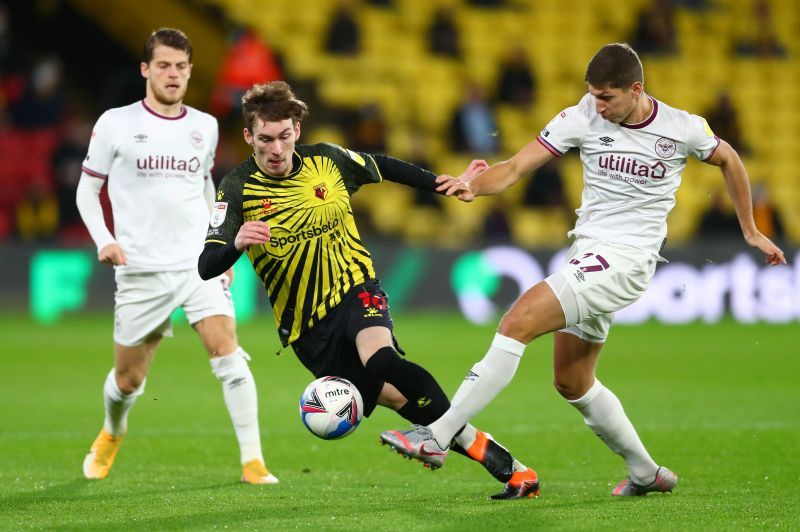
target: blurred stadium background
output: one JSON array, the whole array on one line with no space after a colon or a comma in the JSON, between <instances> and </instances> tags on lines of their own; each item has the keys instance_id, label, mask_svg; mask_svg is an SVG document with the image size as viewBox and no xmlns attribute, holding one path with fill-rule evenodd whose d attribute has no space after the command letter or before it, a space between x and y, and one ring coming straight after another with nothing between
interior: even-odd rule
<instances>
[{"instance_id":1,"label":"blurred stadium background","mask_svg":"<svg viewBox=\"0 0 800 532\"><path fill-rule=\"evenodd\" d=\"M800 4L793 0L636 0L612 6L600 1L476 0L295 0L290 4L252 0L169 0L162 2L75 0L37 0L0 4L0 248L4 272L0 309L33 313L38 320L55 320L66 311L111 308L112 274L94 264L92 247L74 206L74 192L91 127L101 111L142 98L143 85L138 66L141 43L148 32L163 25L184 28L195 45L194 71L186 102L215 114L221 122L221 137L215 179L247 156L237 106L238 95L253 82L284 77L311 106L312 115L305 125L303 142L327 141L366 151L383 152L421 164L438 173L457 173L474 157L501 160L532 139L553 115L581 98L585 64L596 49L606 42L629 41L640 51L645 65L646 89L654 96L708 118L714 131L739 149L750 172L759 227L782 244L792 260L800 242L800 178L797 167L800 114L790 111L800 83ZM516 296L517 286L548 272L550 258L566 245L566 234L580 200L582 183L579 158L573 153L501 196L464 205L389 183L364 188L353 198L362 233L373 245L379 269L402 307L455 308L482 320ZM742 321L793 321L800 317L800 273L794 268L764 273L742 241L717 168L690 161L669 224L668 258L679 261L662 270L660 296L672 300L666 321L714 320L730 311ZM241 282L243 314L263 310L257 286ZM488 256L463 253L502 246L496 266ZM465 275L466 266L483 268L484 276ZM655 315L641 310L634 321Z\"/></svg>"},{"instance_id":2,"label":"blurred stadium background","mask_svg":"<svg viewBox=\"0 0 800 532\"><path fill-rule=\"evenodd\" d=\"M514 524L576 530L601 528L726 529L797 526L796 494L800 433L796 412L797 322L800 317L800 144L800 114L794 110L800 84L800 2L793 0L330 0L261 1L257 0L22 0L0 3L0 335L3 340L0 392L0 521L2 528L253 528L330 527L333 519L349 528L511 528ZM139 50L148 33L164 25L186 30L196 49L187 103L217 115L222 130L215 179L247 156L235 99L253 82L284 77L312 107L301 140L335 142L354 149L386 153L428 166L434 172L458 173L474 157L500 161L531 140L553 115L582 97L584 66L599 45L615 41L629 41L642 53L648 93L707 118L715 132L739 149L751 173L758 226L784 246L790 265L770 269L743 243L718 169L690 160L671 217L666 258L645 298L618 316L618 322L644 325L616 328L601 378L615 388L651 451L683 476L677 496L610 505L607 492L625 471L550 387L549 341L534 342L515 381L478 420L537 467L544 481L533 522L529 505L505 507L478 502L491 486L486 477L456 459L432 479L376 446L377 431L398 426L398 418L382 411L352 436L331 446L317 445L296 418L296 398L311 379L292 355L271 356L280 346L260 287L247 264L239 262L234 289L242 344L253 354L268 463L282 481L268 493L237 486L235 450L216 381L201 360L199 344L185 327L162 347L145 396L131 416L136 424L109 483L82 482L79 463L101 420L100 386L110 364L114 274L100 265L73 203L92 124L104 110L143 98ZM572 154L503 195L464 205L387 183L362 188L353 205L397 317L399 340L453 393L467 367L482 354L501 311L526 287L545 276L564 251L582 187L579 158Z\"/></svg>"}]
</instances>

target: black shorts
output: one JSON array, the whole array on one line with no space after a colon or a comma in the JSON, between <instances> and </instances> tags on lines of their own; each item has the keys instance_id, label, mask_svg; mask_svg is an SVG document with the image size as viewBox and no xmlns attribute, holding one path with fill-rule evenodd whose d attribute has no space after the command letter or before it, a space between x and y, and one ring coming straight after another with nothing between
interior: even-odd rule
<instances>
[{"instance_id":1,"label":"black shorts","mask_svg":"<svg viewBox=\"0 0 800 532\"><path fill-rule=\"evenodd\" d=\"M393 332L393 322L389 312L388 297L381 288L378 280L372 279L351 289L337 305L315 326L291 344L296 355L302 363L315 377L334 376L342 377L352 382L361 393L364 405L364 415L369 416L375 407L384 382L371 376L361 362L355 343L356 335L363 329L374 326L384 326ZM403 353L393 336L395 347L399 353Z\"/></svg>"}]
</instances>

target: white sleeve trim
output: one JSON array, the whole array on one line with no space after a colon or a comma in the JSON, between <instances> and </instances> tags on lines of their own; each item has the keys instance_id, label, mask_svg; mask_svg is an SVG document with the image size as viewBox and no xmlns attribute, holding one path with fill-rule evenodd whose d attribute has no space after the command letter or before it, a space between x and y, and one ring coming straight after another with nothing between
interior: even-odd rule
<instances>
[{"instance_id":1,"label":"white sleeve trim","mask_svg":"<svg viewBox=\"0 0 800 532\"><path fill-rule=\"evenodd\" d=\"M81 216L94 242L97 247L98 251L109 244L116 242L106 226L103 213L102 206L100 202L100 194L104 180L90 175L83 171L78 184L76 195L76 203Z\"/></svg>"}]
</instances>

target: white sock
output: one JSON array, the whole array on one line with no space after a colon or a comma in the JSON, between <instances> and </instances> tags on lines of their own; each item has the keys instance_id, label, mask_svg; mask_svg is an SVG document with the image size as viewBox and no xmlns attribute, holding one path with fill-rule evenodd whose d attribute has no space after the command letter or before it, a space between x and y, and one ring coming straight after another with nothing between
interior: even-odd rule
<instances>
[{"instance_id":1,"label":"white sock","mask_svg":"<svg viewBox=\"0 0 800 532\"><path fill-rule=\"evenodd\" d=\"M460 433L454 437L456 443L465 450L468 450L475 442L477 438L478 429L472 425L468 423ZM526 471L528 467L512 457L513 471ZM487 433L484 433L488 436L491 436ZM503 446L495 441L498 445Z\"/></svg>"},{"instance_id":2,"label":"white sock","mask_svg":"<svg viewBox=\"0 0 800 532\"><path fill-rule=\"evenodd\" d=\"M527 471L528 467L520 462L515 458L513 460L513 470L516 472L523 472Z\"/></svg>"},{"instance_id":3,"label":"white sock","mask_svg":"<svg viewBox=\"0 0 800 532\"><path fill-rule=\"evenodd\" d=\"M257 393L254 379L247 363L251 357L239 346L234 353L210 359L212 370L215 376L221 381L225 403L230 415L240 447L241 463L244 464L254 459L258 459L263 462L258 421Z\"/></svg>"},{"instance_id":4,"label":"white sock","mask_svg":"<svg viewBox=\"0 0 800 532\"><path fill-rule=\"evenodd\" d=\"M115 437L124 434L127 430L127 420L129 412L138 397L144 393L146 378L135 391L130 394L124 394L119 388L116 381L115 368L112 368L105 380L103 391L105 410L104 428L110 434Z\"/></svg>"},{"instance_id":5,"label":"white sock","mask_svg":"<svg viewBox=\"0 0 800 532\"><path fill-rule=\"evenodd\" d=\"M637 434L635 429L626 415L619 399L607 388L601 384L599 380L595 380L594 384L582 398L567 401L577 408L583 415L586 424L596 435L602 439L611 450L623 457L628 467L631 480L637 484L646 485L653 481L659 466L652 460Z\"/></svg>"},{"instance_id":6,"label":"white sock","mask_svg":"<svg viewBox=\"0 0 800 532\"><path fill-rule=\"evenodd\" d=\"M454 437L455 442L462 448L465 450L469 450L469 448L473 445L477 438L477 429L473 426L471 424L467 424L464 428L459 434Z\"/></svg>"},{"instance_id":7,"label":"white sock","mask_svg":"<svg viewBox=\"0 0 800 532\"><path fill-rule=\"evenodd\" d=\"M470 420L487 406L511 381L515 373L525 348L525 344L497 333L490 347L483 359L474 365L453 397L449 410L429 426L441 448L445 448L452 439L454 434Z\"/></svg>"}]
</instances>

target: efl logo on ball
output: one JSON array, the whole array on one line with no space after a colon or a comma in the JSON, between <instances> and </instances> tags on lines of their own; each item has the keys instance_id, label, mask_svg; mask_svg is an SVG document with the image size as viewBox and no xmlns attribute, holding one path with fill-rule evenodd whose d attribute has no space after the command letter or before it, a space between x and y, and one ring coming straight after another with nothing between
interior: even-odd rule
<instances>
[{"instance_id":1,"label":"efl logo on ball","mask_svg":"<svg viewBox=\"0 0 800 532\"><path fill-rule=\"evenodd\" d=\"M307 386L300 399L299 408L302 422L310 432L323 439L329 440L341 438L353 432L359 424L363 415L363 400L357 388L349 380L339 377L330 376L317 379Z\"/></svg>"}]
</instances>

